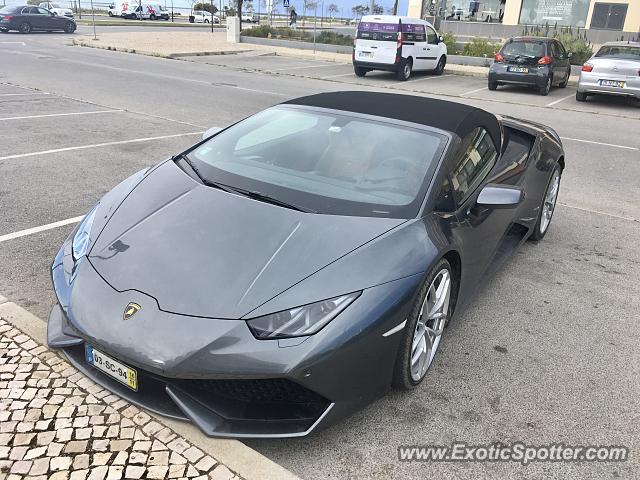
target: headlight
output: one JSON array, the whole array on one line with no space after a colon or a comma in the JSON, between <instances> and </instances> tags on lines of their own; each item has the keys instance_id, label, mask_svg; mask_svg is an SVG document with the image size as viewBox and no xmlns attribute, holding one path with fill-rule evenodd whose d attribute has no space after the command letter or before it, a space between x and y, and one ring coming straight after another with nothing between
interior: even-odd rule
<instances>
[{"instance_id":1,"label":"headlight","mask_svg":"<svg viewBox=\"0 0 640 480\"><path fill-rule=\"evenodd\" d=\"M272 339L305 336L315 334L345 309L359 296L361 292L356 292L288 310L248 320L247 324L256 338L261 339Z\"/></svg>"},{"instance_id":2,"label":"headlight","mask_svg":"<svg viewBox=\"0 0 640 480\"><path fill-rule=\"evenodd\" d=\"M86 254L90 236L91 229L97 209L98 205L95 205L87 214L81 222L72 240L72 256L76 262L81 257Z\"/></svg>"}]
</instances>

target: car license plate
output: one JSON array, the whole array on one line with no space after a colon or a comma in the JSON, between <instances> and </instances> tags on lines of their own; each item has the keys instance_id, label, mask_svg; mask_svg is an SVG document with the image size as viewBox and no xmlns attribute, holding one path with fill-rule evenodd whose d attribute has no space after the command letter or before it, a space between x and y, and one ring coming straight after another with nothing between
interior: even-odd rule
<instances>
[{"instance_id":1,"label":"car license plate","mask_svg":"<svg viewBox=\"0 0 640 480\"><path fill-rule=\"evenodd\" d=\"M373 52L372 52L363 51L359 52L359 57L362 58L373 58Z\"/></svg>"},{"instance_id":2,"label":"car license plate","mask_svg":"<svg viewBox=\"0 0 640 480\"><path fill-rule=\"evenodd\" d=\"M135 369L129 367L99 351L89 345L85 345L86 361L91 365L127 386L136 392L138 388L137 379L137 373Z\"/></svg>"},{"instance_id":3,"label":"car license plate","mask_svg":"<svg viewBox=\"0 0 640 480\"><path fill-rule=\"evenodd\" d=\"M625 83L624 81L608 80L600 80L600 85L602 86L615 87L624 88Z\"/></svg>"},{"instance_id":4,"label":"car license plate","mask_svg":"<svg viewBox=\"0 0 640 480\"><path fill-rule=\"evenodd\" d=\"M526 67L508 67L508 72L521 73L528 73L529 69Z\"/></svg>"}]
</instances>

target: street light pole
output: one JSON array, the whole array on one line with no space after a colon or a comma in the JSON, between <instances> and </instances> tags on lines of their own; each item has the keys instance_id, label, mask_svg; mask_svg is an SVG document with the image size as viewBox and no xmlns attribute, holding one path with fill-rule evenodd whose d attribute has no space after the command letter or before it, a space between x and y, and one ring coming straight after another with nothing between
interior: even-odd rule
<instances>
[{"instance_id":1,"label":"street light pole","mask_svg":"<svg viewBox=\"0 0 640 480\"><path fill-rule=\"evenodd\" d=\"M93 0L91 0L92 17L93 29L94 36L94 40L97 40L96 31L95 19L95 15L93 3Z\"/></svg>"}]
</instances>

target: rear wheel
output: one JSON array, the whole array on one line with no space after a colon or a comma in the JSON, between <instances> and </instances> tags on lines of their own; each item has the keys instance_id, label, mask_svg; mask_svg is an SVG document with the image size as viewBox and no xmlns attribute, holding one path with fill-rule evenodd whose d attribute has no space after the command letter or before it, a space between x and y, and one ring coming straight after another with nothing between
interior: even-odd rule
<instances>
[{"instance_id":1,"label":"rear wheel","mask_svg":"<svg viewBox=\"0 0 640 480\"><path fill-rule=\"evenodd\" d=\"M411 58L407 59L402 58L401 60L400 67L397 73L398 80L404 81L408 80L411 76L412 72L412 62Z\"/></svg>"},{"instance_id":2,"label":"rear wheel","mask_svg":"<svg viewBox=\"0 0 640 480\"><path fill-rule=\"evenodd\" d=\"M150 16L150 20L156 20L157 18L155 14L151 14Z\"/></svg>"},{"instance_id":3,"label":"rear wheel","mask_svg":"<svg viewBox=\"0 0 640 480\"><path fill-rule=\"evenodd\" d=\"M551 75L549 75L545 84L545 85L539 88L539 93L544 96L548 95L551 89L552 82L553 80Z\"/></svg>"},{"instance_id":4,"label":"rear wheel","mask_svg":"<svg viewBox=\"0 0 640 480\"><path fill-rule=\"evenodd\" d=\"M69 22L65 25L64 30L67 33L71 33L75 32L76 28L76 26L74 23L70 22Z\"/></svg>"},{"instance_id":5,"label":"rear wheel","mask_svg":"<svg viewBox=\"0 0 640 480\"><path fill-rule=\"evenodd\" d=\"M561 176L561 166L556 164L548 184L541 206L537 222L535 226L534 231L530 237L531 240L538 241L544 237L550 225L555 208L560 186Z\"/></svg>"},{"instance_id":6,"label":"rear wheel","mask_svg":"<svg viewBox=\"0 0 640 480\"><path fill-rule=\"evenodd\" d=\"M109 10L108 15L109 17L113 17L113 13L110 11Z\"/></svg>"},{"instance_id":7,"label":"rear wheel","mask_svg":"<svg viewBox=\"0 0 640 480\"><path fill-rule=\"evenodd\" d=\"M204 23L208 24L210 22L208 21L210 20L206 19L205 18Z\"/></svg>"},{"instance_id":8,"label":"rear wheel","mask_svg":"<svg viewBox=\"0 0 640 480\"><path fill-rule=\"evenodd\" d=\"M19 26L18 28L19 32L23 34L27 34L31 32L32 31L32 27L30 23L26 22L22 22Z\"/></svg>"},{"instance_id":9,"label":"rear wheel","mask_svg":"<svg viewBox=\"0 0 640 480\"><path fill-rule=\"evenodd\" d=\"M354 71L356 76L359 77L364 77L370 70L367 69L362 67L354 66Z\"/></svg>"},{"instance_id":10,"label":"rear wheel","mask_svg":"<svg viewBox=\"0 0 640 480\"><path fill-rule=\"evenodd\" d=\"M488 89L492 91L493 91L497 90L498 86L498 83L495 81L489 81L488 84Z\"/></svg>"},{"instance_id":11,"label":"rear wheel","mask_svg":"<svg viewBox=\"0 0 640 480\"><path fill-rule=\"evenodd\" d=\"M433 72L436 75L442 75L444 71L446 64L446 58L443 54L443 56L441 56L436 67Z\"/></svg>"},{"instance_id":12,"label":"rear wheel","mask_svg":"<svg viewBox=\"0 0 640 480\"><path fill-rule=\"evenodd\" d=\"M451 314L452 293L455 280L449 262L445 259L441 259L427 276L420 290L418 297L406 322L401 343L399 349L395 367L393 383L395 387L407 390L415 387L422 382L434 358L440 343L443 332Z\"/></svg>"},{"instance_id":13,"label":"rear wheel","mask_svg":"<svg viewBox=\"0 0 640 480\"><path fill-rule=\"evenodd\" d=\"M576 94L576 100L579 102L583 102L587 101L587 97L588 97L586 93L577 91Z\"/></svg>"}]
</instances>

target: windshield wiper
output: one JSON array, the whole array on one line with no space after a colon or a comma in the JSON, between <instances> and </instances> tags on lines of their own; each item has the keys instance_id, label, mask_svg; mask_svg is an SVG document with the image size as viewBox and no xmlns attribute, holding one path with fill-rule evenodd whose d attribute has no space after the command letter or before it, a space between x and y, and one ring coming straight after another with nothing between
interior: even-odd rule
<instances>
[{"instance_id":1,"label":"windshield wiper","mask_svg":"<svg viewBox=\"0 0 640 480\"><path fill-rule=\"evenodd\" d=\"M303 212L308 213L317 213L317 211L299 205L284 201L262 193L258 191L248 190L226 185L223 186L229 189L240 194L259 201L276 205L294 210Z\"/></svg>"},{"instance_id":2,"label":"windshield wiper","mask_svg":"<svg viewBox=\"0 0 640 480\"><path fill-rule=\"evenodd\" d=\"M256 200L307 213L318 213L311 209L278 199L262 193L258 191L248 190L217 182L204 177L198 170L196 166L189 159L185 153L172 157L172 160L180 162L182 161L186 163L202 183L208 186L219 189L228 193L233 193L242 195Z\"/></svg>"}]
</instances>

